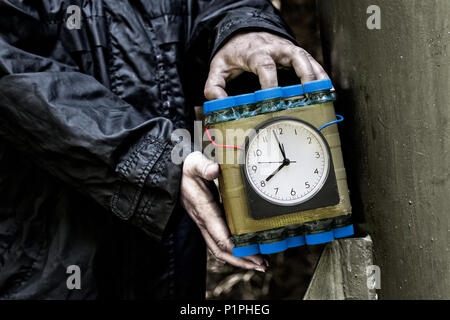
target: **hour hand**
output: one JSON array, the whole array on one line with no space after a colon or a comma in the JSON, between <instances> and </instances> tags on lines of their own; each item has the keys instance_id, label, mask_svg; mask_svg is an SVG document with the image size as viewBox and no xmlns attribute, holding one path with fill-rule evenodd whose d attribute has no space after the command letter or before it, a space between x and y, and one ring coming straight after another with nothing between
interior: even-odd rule
<instances>
[{"instance_id":1,"label":"hour hand","mask_svg":"<svg viewBox=\"0 0 450 320\"><path fill-rule=\"evenodd\" d=\"M274 172L267 178L266 177L266 182L268 182L282 169L286 166L286 164L284 161L283 164Z\"/></svg>"},{"instance_id":2,"label":"hour hand","mask_svg":"<svg viewBox=\"0 0 450 320\"><path fill-rule=\"evenodd\" d=\"M285 151L283 146L280 142L278 138L278 136L277 136L275 131L273 131L273 133L275 137L281 152L284 160L288 159L286 157Z\"/></svg>"}]
</instances>

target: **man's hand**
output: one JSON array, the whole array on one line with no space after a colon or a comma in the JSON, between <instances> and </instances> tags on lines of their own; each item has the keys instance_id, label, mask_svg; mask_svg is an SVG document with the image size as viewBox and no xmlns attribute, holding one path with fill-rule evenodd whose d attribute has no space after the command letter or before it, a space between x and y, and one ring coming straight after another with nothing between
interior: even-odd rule
<instances>
[{"instance_id":1,"label":"man's hand","mask_svg":"<svg viewBox=\"0 0 450 320\"><path fill-rule=\"evenodd\" d=\"M231 236L220 209L213 196L209 188L209 183L219 176L219 165L208 159L200 152L193 152L185 159L181 184L181 202L188 213L199 228L205 240L208 247L216 258L229 263L235 266L247 269L254 269L258 271L265 272L267 263L260 255L243 258L235 258L232 253L233 244L231 240Z\"/></svg>"},{"instance_id":2,"label":"man's hand","mask_svg":"<svg viewBox=\"0 0 450 320\"><path fill-rule=\"evenodd\" d=\"M211 62L210 71L205 87L204 93L207 100L212 100L227 97L227 94L225 90L227 81L235 78L245 71L252 72L258 76L262 89L264 89L278 86L277 72L277 66L286 67L293 67L298 77L305 83L316 80L329 78L327 74L319 63L307 52L303 49L294 45L291 41L276 35L265 32L249 32L235 35L218 51Z\"/></svg>"}]
</instances>

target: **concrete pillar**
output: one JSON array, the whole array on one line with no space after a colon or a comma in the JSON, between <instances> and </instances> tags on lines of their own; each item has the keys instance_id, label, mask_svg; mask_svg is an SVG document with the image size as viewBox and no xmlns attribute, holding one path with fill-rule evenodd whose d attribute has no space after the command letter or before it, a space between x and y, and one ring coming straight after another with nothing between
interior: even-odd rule
<instances>
[{"instance_id":1,"label":"concrete pillar","mask_svg":"<svg viewBox=\"0 0 450 320\"><path fill-rule=\"evenodd\" d=\"M374 247L374 263L381 267L381 288L378 292L380 299L450 299L450 72L450 0L318 0L325 63L336 86L338 97L337 110L345 115L346 120L342 128L345 159L348 170L355 217L360 234L370 233ZM370 16L367 12L369 5L377 5L381 10L381 30L367 28L367 21Z\"/></svg>"}]
</instances>

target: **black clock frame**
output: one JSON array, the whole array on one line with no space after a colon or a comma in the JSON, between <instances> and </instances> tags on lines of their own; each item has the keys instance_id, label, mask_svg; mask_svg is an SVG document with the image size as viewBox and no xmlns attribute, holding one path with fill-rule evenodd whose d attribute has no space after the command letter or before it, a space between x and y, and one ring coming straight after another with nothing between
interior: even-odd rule
<instances>
[{"instance_id":1,"label":"black clock frame","mask_svg":"<svg viewBox=\"0 0 450 320\"><path fill-rule=\"evenodd\" d=\"M340 201L336 177L334 169L333 161L329 146L327 141L320 131L308 122L294 117L281 116L267 120L255 127L256 133L245 138L245 152L241 153L245 159L241 159L241 174L243 178L245 191L246 192L249 215L256 220L275 217L314 209L337 205ZM296 121L308 126L318 133L325 143L326 148L330 161L330 165L327 178L321 189L310 199L302 203L291 205L278 205L268 201L260 196L254 189L248 179L247 173L245 168L249 143L251 138L257 135L259 131L276 122L287 120Z\"/></svg>"}]
</instances>

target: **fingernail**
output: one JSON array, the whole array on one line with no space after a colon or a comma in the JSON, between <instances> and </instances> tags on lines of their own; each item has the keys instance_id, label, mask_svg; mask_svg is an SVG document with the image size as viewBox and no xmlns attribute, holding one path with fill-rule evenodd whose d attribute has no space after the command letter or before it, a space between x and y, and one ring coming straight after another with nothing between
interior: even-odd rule
<instances>
[{"instance_id":1,"label":"fingernail","mask_svg":"<svg viewBox=\"0 0 450 320\"><path fill-rule=\"evenodd\" d=\"M269 267L270 266L269 262L265 259L264 258L264 263L266 267Z\"/></svg>"},{"instance_id":2,"label":"fingernail","mask_svg":"<svg viewBox=\"0 0 450 320\"><path fill-rule=\"evenodd\" d=\"M215 164L217 163L209 163L204 170L203 175L203 177L207 179L207 180L211 180L215 178L214 170L213 172L210 172L210 169L217 165ZM215 171L215 168L214 169Z\"/></svg>"},{"instance_id":3,"label":"fingernail","mask_svg":"<svg viewBox=\"0 0 450 320\"><path fill-rule=\"evenodd\" d=\"M260 267L256 267L255 270L260 272L265 273L266 272L265 268Z\"/></svg>"}]
</instances>

